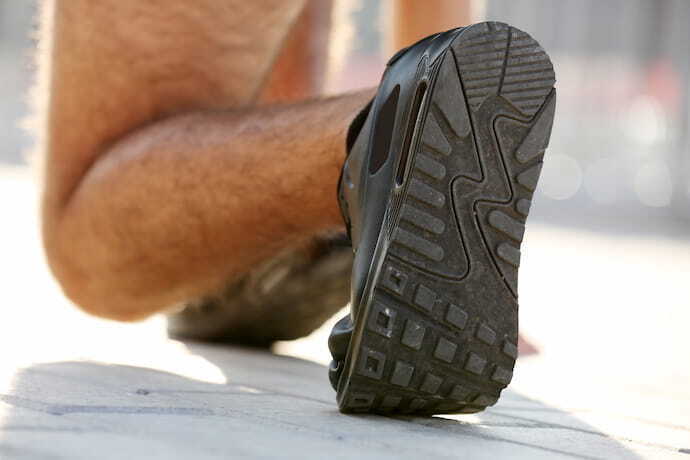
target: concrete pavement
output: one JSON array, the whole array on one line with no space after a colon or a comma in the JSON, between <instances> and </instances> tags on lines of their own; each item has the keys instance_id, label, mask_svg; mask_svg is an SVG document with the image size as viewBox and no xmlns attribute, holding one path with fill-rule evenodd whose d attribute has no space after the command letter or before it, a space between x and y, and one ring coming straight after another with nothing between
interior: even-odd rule
<instances>
[{"instance_id":1,"label":"concrete pavement","mask_svg":"<svg viewBox=\"0 0 690 460\"><path fill-rule=\"evenodd\" d=\"M482 414L425 418L340 415L335 408L334 395L327 382L325 340L328 324L307 339L277 345L276 354L252 350L169 341L161 317L129 326L91 318L77 311L63 298L42 261L35 216L35 190L25 169L0 170L0 206L3 210L0 271L4 302L0 317L0 459L327 458L669 458L690 459L690 338L687 333L690 263L690 241L682 238L595 234L535 224L528 227L520 283L522 331L542 352L519 360L513 384L496 406Z\"/></svg>"}]
</instances>

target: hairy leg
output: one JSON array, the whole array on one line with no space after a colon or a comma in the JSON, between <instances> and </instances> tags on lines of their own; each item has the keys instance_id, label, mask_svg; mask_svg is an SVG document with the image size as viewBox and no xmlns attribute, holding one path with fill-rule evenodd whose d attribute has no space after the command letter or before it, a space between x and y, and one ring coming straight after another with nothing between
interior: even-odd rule
<instances>
[{"instance_id":1,"label":"hairy leg","mask_svg":"<svg viewBox=\"0 0 690 460\"><path fill-rule=\"evenodd\" d=\"M69 241L69 249L83 256L74 259L75 274L92 305L101 300L117 314L138 316L208 292L220 284L280 250L342 223L335 200L336 182L344 156L344 133L351 118L368 100L369 94L358 94L290 106L214 113L203 112L181 115L152 125L132 134L111 148L104 160L93 167L63 211L61 225ZM117 292L108 292L114 284Z\"/></svg>"},{"instance_id":2,"label":"hairy leg","mask_svg":"<svg viewBox=\"0 0 690 460\"><path fill-rule=\"evenodd\" d=\"M276 53L302 2L235 2L206 0L190 4L186 2L89 2L82 0L56 1L53 16L51 63L46 152L46 179L43 204L43 235L49 263L68 296L86 310L105 317L134 320L211 291L279 250L340 224L334 190L344 152L344 135L350 120L372 95L368 92L290 105L258 108L250 106Z\"/></svg>"}]
</instances>

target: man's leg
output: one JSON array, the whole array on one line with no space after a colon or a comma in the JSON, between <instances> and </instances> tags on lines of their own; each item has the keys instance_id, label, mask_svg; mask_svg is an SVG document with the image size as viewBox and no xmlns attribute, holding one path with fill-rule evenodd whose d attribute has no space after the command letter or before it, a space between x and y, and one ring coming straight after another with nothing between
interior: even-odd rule
<instances>
[{"instance_id":1,"label":"man's leg","mask_svg":"<svg viewBox=\"0 0 690 460\"><path fill-rule=\"evenodd\" d=\"M207 293L201 298L183 303L181 311L167 315L168 333L175 338L239 343L266 346L276 340L294 339L309 334L349 302L352 250L343 233L328 233L312 239L307 243L288 248L253 267L240 277L232 279L217 291ZM331 2L321 0L308 2L287 37L260 94L259 104L286 103L312 98L319 95L325 79L329 46Z\"/></svg>"},{"instance_id":2,"label":"man's leg","mask_svg":"<svg viewBox=\"0 0 690 460\"><path fill-rule=\"evenodd\" d=\"M68 295L85 310L105 317L133 320L212 291L259 262L322 231L341 226L334 191L343 157L345 132L352 117L371 98L368 92L279 107L253 108L251 104L278 47L299 8L298 2L277 2L256 7L253 2L206 1L193 3L143 5L138 3L61 1L55 3L46 150L46 179L43 206L44 240L50 265Z\"/></svg>"},{"instance_id":3,"label":"man's leg","mask_svg":"<svg viewBox=\"0 0 690 460\"><path fill-rule=\"evenodd\" d=\"M473 18L472 3L477 3L470 0L435 0L427 2L421 2L417 0L396 0L392 5L392 22L390 42L392 46L391 53L409 45L429 35L457 27L472 24Z\"/></svg>"},{"instance_id":4,"label":"man's leg","mask_svg":"<svg viewBox=\"0 0 690 460\"><path fill-rule=\"evenodd\" d=\"M306 4L283 43L279 53L266 77L258 99L258 104L285 103L293 102L315 98L321 95L328 69L330 49L332 0L309 0Z\"/></svg>"}]
</instances>

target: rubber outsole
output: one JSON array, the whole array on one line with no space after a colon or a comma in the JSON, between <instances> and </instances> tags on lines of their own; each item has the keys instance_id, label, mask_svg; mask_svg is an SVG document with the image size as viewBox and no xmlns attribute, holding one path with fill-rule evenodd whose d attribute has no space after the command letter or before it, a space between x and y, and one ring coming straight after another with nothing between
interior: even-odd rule
<instances>
[{"instance_id":1,"label":"rubber outsole","mask_svg":"<svg viewBox=\"0 0 690 460\"><path fill-rule=\"evenodd\" d=\"M395 217L390 220L390 245L380 254L368 299L358 318L338 391L339 406L342 412L408 413L425 414L478 412L495 403L511 379L517 353L518 320L517 285L520 250L526 220L550 134L555 105L555 74L547 53L528 34L504 24L488 22L471 26L459 34L441 57L419 118L421 125L416 145L408 160L409 165Z\"/></svg>"}]
</instances>

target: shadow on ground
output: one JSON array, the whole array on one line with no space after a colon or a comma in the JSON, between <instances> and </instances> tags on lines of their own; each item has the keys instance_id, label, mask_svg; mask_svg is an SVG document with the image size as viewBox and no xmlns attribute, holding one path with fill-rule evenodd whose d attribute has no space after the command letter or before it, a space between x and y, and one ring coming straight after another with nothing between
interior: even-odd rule
<instances>
[{"instance_id":1,"label":"shadow on ground","mask_svg":"<svg viewBox=\"0 0 690 460\"><path fill-rule=\"evenodd\" d=\"M324 367L315 363L253 350L190 344L189 351L215 365L226 377L226 384L210 383L152 369L87 362L61 362L37 365L18 371L9 394L0 394L0 458L62 458L66 459L99 458L155 459L160 458L210 459L221 458L407 458L638 458L617 441L566 413L511 392L493 409L479 416L465 416L454 419L409 417L345 416L337 412Z\"/></svg>"}]
</instances>

